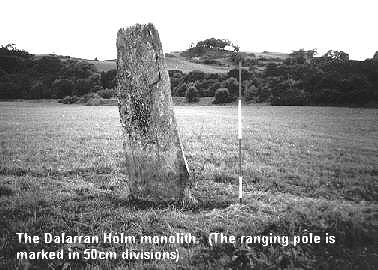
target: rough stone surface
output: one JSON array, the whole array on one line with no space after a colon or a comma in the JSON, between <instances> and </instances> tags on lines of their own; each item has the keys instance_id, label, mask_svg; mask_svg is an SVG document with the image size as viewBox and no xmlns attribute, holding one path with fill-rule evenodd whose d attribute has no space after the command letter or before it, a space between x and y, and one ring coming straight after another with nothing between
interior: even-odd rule
<instances>
[{"instance_id":1,"label":"rough stone surface","mask_svg":"<svg viewBox=\"0 0 378 270\"><path fill-rule=\"evenodd\" d=\"M180 140L174 115L168 73L158 32L152 24L142 25L137 24L126 29L119 29L117 37L117 90L120 119L124 133L124 149L126 157L126 167L129 179L131 195L139 199L159 201L178 200L184 200L191 196L189 190L189 171Z\"/></svg>"}]
</instances>

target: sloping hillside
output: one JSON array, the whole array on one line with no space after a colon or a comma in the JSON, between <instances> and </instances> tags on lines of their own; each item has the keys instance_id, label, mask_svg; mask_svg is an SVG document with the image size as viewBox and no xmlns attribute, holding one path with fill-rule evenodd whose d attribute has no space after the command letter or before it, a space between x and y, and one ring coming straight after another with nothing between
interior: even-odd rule
<instances>
[{"instance_id":1,"label":"sloping hillside","mask_svg":"<svg viewBox=\"0 0 378 270\"><path fill-rule=\"evenodd\" d=\"M180 70L186 73L195 70L200 70L206 73L224 73L228 72L229 68L228 67L224 67L202 64L194 63L187 60L183 57L177 55L169 54L166 58L166 63L169 70ZM92 60L88 60L88 62L94 64L96 68L99 72L111 70L116 68L116 61L114 60L96 61Z\"/></svg>"},{"instance_id":2,"label":"sloping hillside","mask_svg":"<svg viewBox=\"0 0 378 270\"><path fill-rule=\"evenodd\" d=\"M116 69L116 61L114 60L97 61L91 60L87 60L87 61L95 66L98 71L99 72L108 71L114 69Z\"/></svg>"},{"instance_id":3,"label":"sloping hillside","mask_svg":"<svg viewBox=\"0 0 378 270\"><path fill-rule=\"evenodd\" d=\"M187 73L194 70L200 70L206 73L224 73L228 72L229 68L230 67L224 66L211 65L199 63L195 63L187 60L183 57L178 54L180 53L173 53L171 54L167 54L165 58L169 70L180 70L184 72L185 73Z\"/></svg>"},{"instance_id":4,"label":"sloping hillside","mask_svg":"<svg viewBox=\"0 0 378 270\"><path fill-rule=\"evenodd\" d=\"M207 57L219 64L209 64L203 63L195 58L188 58L181 55L181 52L177 51L178 52L167 53L165 59L169 70L180 70L186 73L194 70L198 70L202 71L206 73L225 73L234 67L233 63L232 63L227 55L221 55L215 56L212 54L206 55L200 58ZM98 72L108 71L116 68L116 60L106 60L100 61L90 60L66 56L53 55L59 57L63 60L71 59L74 60L86 61L94 65ZM264 65L271 61L275 62L282 61L289 56L287 54L275 52L267 52L265 51L260 53L256 52L245 52L242 54L250 55L254 54L256 58L260 59L262 61L260 63ZM39 54L35 57L52 56L47 54Z\"/></svg>"}]
</instances>

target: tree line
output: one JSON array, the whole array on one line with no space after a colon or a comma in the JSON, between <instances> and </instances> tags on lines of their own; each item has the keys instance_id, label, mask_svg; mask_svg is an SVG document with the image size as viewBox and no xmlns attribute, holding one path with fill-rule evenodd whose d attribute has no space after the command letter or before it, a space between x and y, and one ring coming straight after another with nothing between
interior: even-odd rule
<instances>
[{"instance_id":1,"label":"tree line","mask_svg":"<svg viewBox=\"0 0 378 270\"><path fill-rule=\"evenodd\" d=\"M372 58L364 61L351 61L345 52L337 51L330 51L320 57L314 57L316 50L307 51L300 50L294 52L285 60L280 62L274 61L257 68L257 64L250 64L242 68L242 93L246 101L271 103L273 105L346 105L365 106L371 104L378 105L378 52ZM92 64L67 57L58 57L53 55L41 56L35 56L10 44L0 48L0 99L61 99L65 97L78 97L91 93L97 93L104 98L109 98L115 96L116 70L99 73ZM188 102L197 102L200 97L214 97L214 103L225 103L234 101L238 95L238 69L234 68L225 73L206 73L195 70L186 74L179 70L169 70L172 96L185 97ZM213 48L222 49L231 43L226 40L209 39L196 45L201 48ZM238 54L238 58L241 62L246 54ZM76 98L66 100L76 100Z\"/></svg>"},{"instance_id":2,"label":"tree line","mask_svg":"<svg viewBox=\"0 0 378 270\"><path fill-rule=\"evenodd\" d=\"M244 61L243 56L251 60L249 55L239 53L236 58L243 63L242 76L242 94L247 101L269 103L273 105L324 105L347 106L378 106L378 52L370 59L363 61L357 61L349 60L349 55L342 51L335 51L331 50L319 57L315 57L316 50L305 51L304 49L292 52L287 59L279 61L275 60L262 65L258 65L258 61ZM195 96L215 96L215 103L231 102L237 98L238 92L238 69L231 69L227 74L208 74L198 71L194 71L187 74L177 71L170 71L172 91L172 96L187 96L188 102L196 102Z\"/></svg>"},{"instance_id":3,"label":"tree line","mask_svg":"<svg viewBox=\"0 0 378 270\"><path fill-rule=\"evenodd\" d=\"M340 51L329 51L321 57L313 57L313 50L309 53L302 50L296 52L281 64L268 64L262 77L264 82L263 86L269 93L271 105L352 105L359 106L372 105L377 106L378 102L378 60L376 54L373 58L362 61L356 61L350 60L347 53Z\"/></svg>"},{"instance_id":4,"label":"tree line","mask_svg":"<svg viewBox=\"0 0 378 270\"><path fill-rule=\"evenodd\" d=\"M98 73L93 65L85 61L76 60L69 57L58 57L53 55L39 56L35 56L24 50L17 49L13 44L8 44L0 47L0 99L60 99L69 96L81 96L88 93L95 92L107 92L115 87L115 69L107 72Z\"/></svg>"}]
</instances>

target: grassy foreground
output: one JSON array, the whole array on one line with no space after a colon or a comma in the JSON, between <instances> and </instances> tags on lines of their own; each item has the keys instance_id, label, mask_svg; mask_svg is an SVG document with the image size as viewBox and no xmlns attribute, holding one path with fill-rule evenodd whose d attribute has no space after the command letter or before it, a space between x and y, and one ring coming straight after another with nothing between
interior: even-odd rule
<instances>
[{"instance_id":1,"label":"grassy foreground","mask_svg":"<svg viewBox=\"0 0 378 270\"><path fill-rule=\"evenodd\" d=\"M244 138L243 143L245 200L243 205L237 204L237 174L236 107L196 106L176 107L176 114L183 143L194 180L194 195L200 200L196 209L183 209L176 205L150 204L143 202L126 202L121 184L126 178L123 169L121 135L117 107L94 107L48 103L0 102L0 269L286 269L376 269L378 265L377 235L378 183L378 111L374 109L363 109L316 107L288 107L250 106L243 109ZM18 244L16 232L26 232L32 235L41 235L46 232L76 235L100 235L104 232L124 232L130 235L170 235L178 232L193 233L200 241L195 245L128 246L124 244L75 245L65 244ZM43 249L55 251L61 249L82 251L90 247L103 251L123 252L126 248L137 250L179 250L180 258L178 262L167 260L84 260L16 260L16 252L23 250L37 251ZM336 243L302 244L284 247L278 244L264 246L257 244L245 245L225 244L212 247L207 244L208 233L215 231L237 236L246 235L305 235L312 232L323 237L327 233L336 237Z\"/></svg>"}]
</instances>

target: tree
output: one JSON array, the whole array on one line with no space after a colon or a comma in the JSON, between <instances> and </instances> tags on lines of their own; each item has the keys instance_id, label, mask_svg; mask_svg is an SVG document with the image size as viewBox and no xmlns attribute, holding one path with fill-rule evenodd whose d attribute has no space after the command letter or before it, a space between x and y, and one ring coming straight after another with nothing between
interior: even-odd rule
<instances>
[{"instance_id":1,"label":"tree","mask_svg":"<svg viewBox=\"0 0 378 270\"><path fill-rule=\"evenodd\" d=\"M101 72L101 84L104 89L110 89L115 88L116 84L116 76L117 72L116 69L111 69L113 70L105 71Z\"/></svg>"},{"instance_id":2,"label":"tree","mask_svg":"<svg viewBox=\"0 0 378 270\"><path fill-rule=\"evenodd\" d=\"M87 78L91 75L96 72L94 65L89 63L85 61L81 61L69 60L68 62L67 60L63 70L62 71L62 76L77 79L83 79Z\"/></svg>"},{"instance_id":3,"label":"tree","mask_svg":"<svg viewBox=\"0 0 378 270\"><path fill-rule=\"evenodd\" d=\"M324 58L328 60L328 63L334 63L332 64L339 63L344 63L349 61L349 54L346 53L342 51L339 51L329 50L327 53L322 56Z\"/></svg>"},{"instance_id":4,"label":"tree","mask_svg":"<svg viewBox=\"0 0 378 270\"><path fill-rule=\"evenodd\" d=\"M71 96L73 91L74 85L72 81L68 79L56 79L52 84L51 86L52 90L52 97L60 99L63 98L67 96Z\"/></svg>"},{"instance_id":5,"label":"tree","mask_svg":"<svg viewBox=\"0 0 378 270\"><path fill-rule=\"evenodd\" d=\"M14 44L8 44L4 46L2 45L0 48L0 69L2 74L10 74L19 72L23 72L29 67L31 63L31 59L32 55L27 52L28 51L17 49Z\"/></svg>"},{"instance_id":6,"label":"tree","mask_svg":"<svg viewBox=\"0 0 378 270\"><path fill-rule=\"evenodd\" d=\"M252 83L249 87L248 85L246 90L245 88L245 99L248 101L253 99L257 97L258 92L258 88L253 84Z\"/></svg>"},{"instance_id":7,"label":"tree","mask_svg":"<svg viewBox=\"0 0 378 270\"><path fill-rule=\"evenodd\" d=\"M294 51L288 56L290 57L286 59L286 63L289 64L307 64L311 63L313 58L317 53L316 49L311 50L307 50L302 49L295 51Z\"/></svg>"},{"instance_id":8,"label":"tree","mask_svg":"<svg viewBox=\"0 0 378 270\"><path fill-rule=\"evenodd\" d=\"M103 89L96 92L99 96L100 96L105 99L109 99L116 96L116 91L113 89Z\"/></svg>"},{"instance_id":9,"label":"tree","mask_svg":"<svg viewBox=\"0 0 378 270\"><path fill-rule=\"evenodd\" d=\"M241 77L242 81L249 80L253 78L254 76L254 74L243 68L242 70L241 68ZM237 68L229 70L228 75L230 77L232 77L238 80L239 76L239 69L235 69Z\"/></svg>"},{"instance_id":10,"label":"tree","mask_svg":"<svg viewBox=\"0 0 378 270\"><path fill-rule=\"evenodd\" d=\"M227 47L232 47L234 52L238 52L239 51L239 47L235 45L230 41L226 39L222 39L210 38L198 42L195 46L191 45L190 48L186 51L182 53L183 56L196 57L201 56L208 52L209 50L213 50L226 51Z\"/></svg>"},{"instance_id":11,"label":"tree","mask_svg":"<svg viewBox=\"0 0 378 270\"><path fill-rule=\"evenodd\" d=\"M186 101L189 103L194 103L199 101L198 92L197 88L193 85L192 85L187 89L186 94Z\"/></svg>"},{"instance_id":12,"label":"tree","mask_svg":"<svg viewBox=\"0 0 378 270\"><path fill-rule=\"evenodd\" d=\"M199 70L193 70L186 75L184 79L185 82L191 82L193 83L197 81L201 80L205 78L205 73L203 71Z\"/></svg>"},{"instance_id":13,"label":"tree","mask_svg":"<svg viewBox=\"0 0 378 270\"><path fill-rule=\"evenodd\" d=\"M60 75L63 70L65 66L64 64L58 57L54 56L45 56L41 58L36 60L33 65L33 70L31 71L37 75L35 76L56 76Z\"/></svg>"},{"instance_id":14,"label":"tree","mask_svg":"<svg viewBox=\"0 0 378 270\"><path fill-rule=\"evenodd\" d=\"M183 97L184 97L187 91L188 87L186 83L183 82L177 86L174 90L174 96Z\"/></svg>"},{"instance_id":15,"label":"tree","mask_svg":"<svg viewBox=\"0 0 378 270\"><path fill-rule=\"evenodd\" d=\"M378 51L376 51L373 57L374 62L375 61L378 61Z\"/></svg>"},{"instance_id":16,"label":"tree","mask_svg":"<svg viewBox=\"0 0 378 270\"><path fill-rule=\"evenodd\" d=\"M77 96L81 96L88 93L92 92L92 87L93 87L90 80L86 79L77 79L74 84L74 88L72 94Z\"/></svg>"},{"instance_id":17,"label":"tree","mask_svg":"<svg viewBox=\"0 0 378 270\"><path fill-rule=\"evenodd\" d=\"M224 39L209 38L202 41L199 41L196 45L197 48L201 48L216 49L225 49L226 46L230 46L231 44L230 40Z\"/></svg>"},{"instance_id":18,"label":"tree","mask_svg":"<svg viewBox=\"0 0 378 270\"><path fill-rule=\"evenodd\" d=\"M224 87L228 89L230 96L230 98L234 99L234 98L238 97L239 93L239 85L238 80L232 77L230 77L223 83Z\"/></svg>"},{"instance_id":19,"label":"tree","mask_svg":"<svg viewBox=\"0 0 378 270\"><path fill-rule=\"evenodd\" d=\"M228 89L226 88L220 88L216 90L215 94L215 98L213 103L215 104L228 103L232 101L232 98L230 94Z\"/></svg>"}]
</instances>

